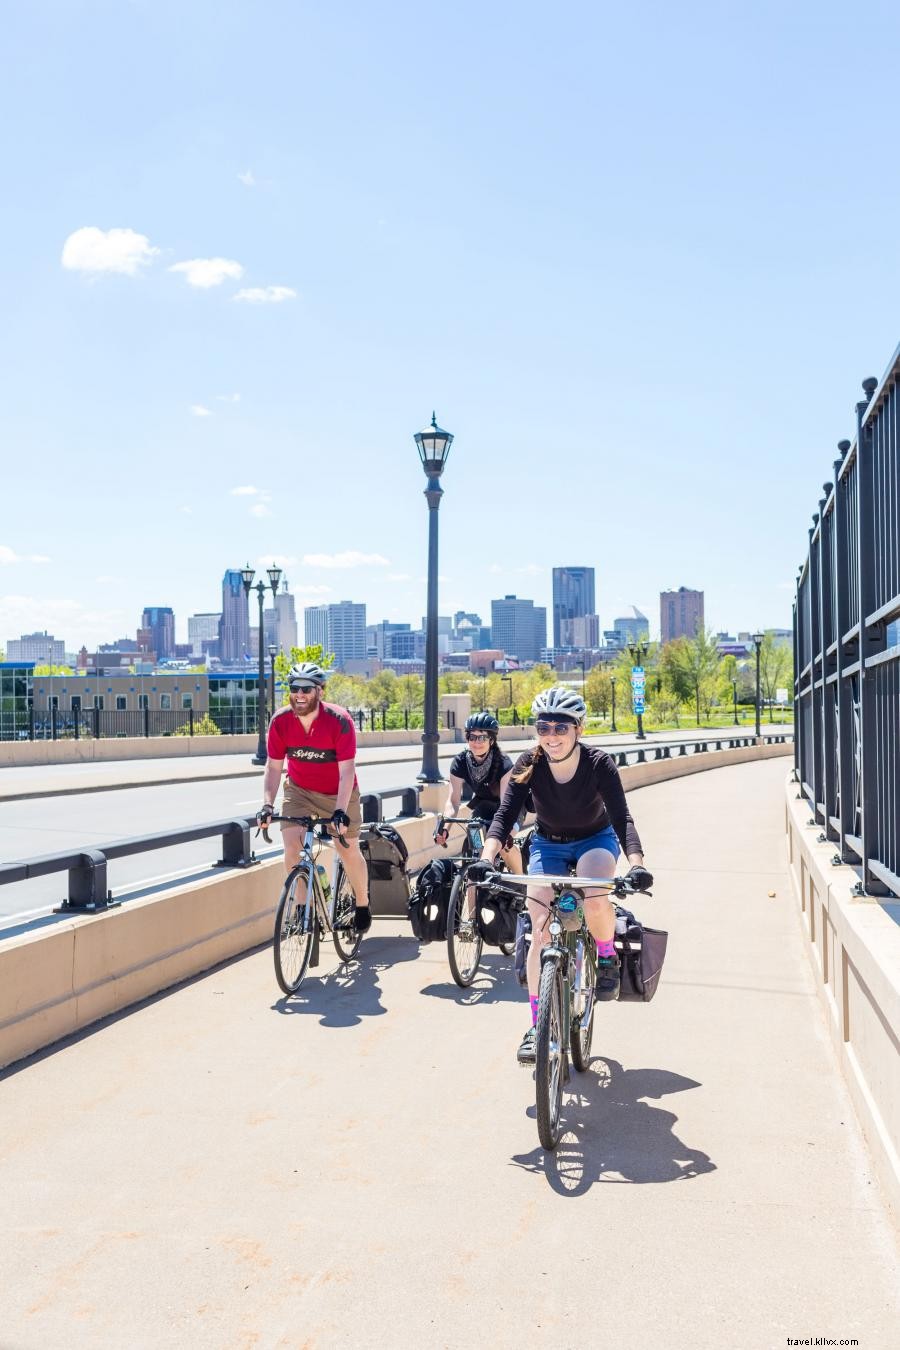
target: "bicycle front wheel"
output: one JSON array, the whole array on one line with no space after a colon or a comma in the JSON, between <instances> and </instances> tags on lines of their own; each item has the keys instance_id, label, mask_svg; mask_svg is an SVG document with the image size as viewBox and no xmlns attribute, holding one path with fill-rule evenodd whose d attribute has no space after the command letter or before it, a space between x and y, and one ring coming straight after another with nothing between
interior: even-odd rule
<instances>
[{"instance_id":1,"label":"bicycle front wheel","mask_svg":"<svg viewBox=\"0 0 900 1350\"><path fill-rule=\"evenodd\" d=\"M463 866L456 873L448 903L447 926L447 937L448 957L451 973L458 986L465 988L471 985L478 970L483 949L483 941L476 928L474 911L467 919L466 914L468 868Z\"/></svg>"},{"instance_id":2,"label":"bicycle front wheel","mask_svg":"<svg viewBox=\"0 0 900 1350\"><path fill-rule=\"evenodd\" d=\"M314 911L310 869L300 865L289 874L284 884L276 913L274 939L274 963L277 982L284 993L290 995L296 992L307 970L313 942Z\"/></svg>"},{"instance_id":3,"label":"bicycle front wheel","mask_svg":"<svg viewBox=\"0 0 900 1350\"><path fill-rule=\"evenodd\" d=\"M362 933L354 928L355 900L347 875L342 864L338 863L335 879L332 915L332 932L333 942L338 956L344 964L350 962L356 954L362 941Z\"/></svg>"},{"instance_id":4,"label":"bicycle front wheel","mask_svg":"<svg viewBox=\"0 0 900 1350\"><path fill-rule=\"evenodd\" d=\"M541 970L535 1047L536 1053L535 1073L537 1122L540 1141L545 1150L553 1150L559 1141L562 1092L565 1073L566 1051L562 1038L563 1018L562 1008L563 982L558 960L550 959L543 962Z\"/></svg>"},{"instance_id":5,"label":"bicycle front wheel","mask_svg":"<svg viewBox=\"0 0 900 1350\"><path fill-rule=\"evenodd\" d=\"M586 1071L590 1063L590 1055L594 1023L595 1002L594 989L596 966L592 954L594 947L592 938L578 937L582 950L580 987L573 997L570 1036L570 1044L572 1059L575 1069L580 1072Z\"/></svg>"}]
</instances>

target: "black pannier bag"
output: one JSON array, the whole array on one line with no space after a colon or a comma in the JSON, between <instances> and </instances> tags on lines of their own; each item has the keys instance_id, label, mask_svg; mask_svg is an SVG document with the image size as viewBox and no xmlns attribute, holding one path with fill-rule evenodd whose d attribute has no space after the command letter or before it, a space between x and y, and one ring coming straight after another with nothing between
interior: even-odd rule
<instances>
[{"instance_id":1,"label":"black pannier bag","mask_svg":"<svg viewBox=\"0 0 900 1350\"><path fill-rule=\"evenodd\" d=\"M486 944L496 946L515 943L517 934L518 900L513 894L484 886L476 886L476 929Z\"/></svg>"},{"instance_id":2,"label":"black pannier bag","mask_svg":"<svg viewBox=\"0 0 900 1350\"><path fill-rule=\"evenodd\" d=\"M526 910L517 915L515 945L515 972L518 983L523 987L527 987L527 960L530 947L532 926L530 916Z\"/></svg>"},{"instance_id":3,"label":"black pannier bag","mask_svg":"<svg viewBox=\"0 0 900 1350\"><path fill-rule=\"evenodd\" d=\"M656 993L666 952L668 933L646 927L628 911L619 910L614 941L621 965L621 976L619 1001L632 1001L649 1002ZM622 926L624 918L624 932L619 931Z\"/></svg>"},{"instance_id":4,"label":"black pannier bag","mask_svg":"<svg viewBox=\"0 0 900 1350\"><path fill-rule=\"evenodd\" d=\"M414 935L422 944L446 938L448 909L454 874L454 867L451 859L432 859L419 873L415 889L408 901L408 915Z\"/></svg>"},{"instance_id":5,"label":"black pannier bag","mask_svg":"<svg viewBox=\"0 0 900 1350\"><path fill-rule=\"evenodd\" d=\"M408 849L401 835L390 825L381 823L364 826L360 836L360 849L367 863L370 903L373 915L396 917L405 917L409 900L409 883L406 868ZM340 845L336 850L340 858Z\"/></svg>"}]
</instances>

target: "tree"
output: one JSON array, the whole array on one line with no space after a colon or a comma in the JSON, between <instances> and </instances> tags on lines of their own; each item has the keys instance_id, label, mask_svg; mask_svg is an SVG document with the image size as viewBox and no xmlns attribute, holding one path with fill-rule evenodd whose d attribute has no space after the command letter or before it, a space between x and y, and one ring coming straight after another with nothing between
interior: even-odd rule
<instances>
[{"instance_id":1,"label":"tree","mask_svg":"<svg viewBox=\"0 0 900 1350\"><path fill-rule=\"evenodd\" d=\"M289 654L279 653L275 660L275 667L276 677L280 679L283 689L283 701L287 703L287 693L286 689L288 673L292 665L304 662L313 662L325 669L332 667L335 659L334 653L325 653L322 644L311 644L303 647L296 646L291 648Z\"/></svg>"},{"instance_id":2,"label":"tree","mask_svg":"<svg viewBox=\"0 0 900 1350\"><path fill-rule=\"evenodd\" d=\"M791 648L787 642L782 639L776 639L772 631L765 632L760 649L760 681L761 693L768 705L770 724L773 720L773 707L779 688L786 688L789 692L793 679L793 660Z\"/></svg>"},{"instance_id":3,"label":"tree","mask_svg":"<svg viewBox=\"0 0 900 1350\"><path fill-rule=\"evenodd\" d=\"M605 718L611 705L612 694L611 673L604 665L596 665L588 671L585 680L585 698L589 708L592 712L601 714Z\"/></svg>"},{"instance_id":4,"label":"tree","mask_svg":"<svg viewBox=\"0 0 900 1350\"><path fill-rule=\"evenodd\" d=\"M221 735L221 730L208 713L204 713L198 717L194 718L193 735ZM191 732L190 724L186 723L176 728L172 734L176 736L189 736Z\"/></svg>"},{"instance_id":5,"label":"tree","mask_svg":"<svg viewBox=\"0 0 900 1350\"><path fill-rule=\"evenodd\" d=\"M663 647L662 661L668 686L681 702L691 700L695 703L696 722L699 727L701 703L710 697L710 686L714 694L719 664L719 660L714 634L702 630L692 639L680 638Z\"/></svg>"},{"instance_id":6,"label":"tree","mask_svg":"<svg viewBox=\"0 0 900 1350\"><path fill-rule=\"evenodd\" d=\"M65 665L42 664L38 665L36 664L33 672L34 676L53 676L57 675L68 676L73 674L72 669Z\"/></svg>"}]
</instances>

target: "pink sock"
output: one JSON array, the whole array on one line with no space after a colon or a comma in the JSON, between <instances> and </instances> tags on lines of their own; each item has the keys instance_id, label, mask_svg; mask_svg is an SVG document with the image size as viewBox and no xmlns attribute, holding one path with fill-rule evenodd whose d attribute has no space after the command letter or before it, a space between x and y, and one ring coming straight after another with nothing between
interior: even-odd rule
<instances>
[{"instance_id":1,"label":"pink sock","mask_svg":"<svg viewBox=\"0 0 900 1350\"><path fill-rule=\"evenodd\" d=\"M598 958L612 958L615 954L614 940L604 941L596 940L596 945Z\"/></svg>"},{"instance_id":2,"label":"pink sock","mask_svg":"<svg viewBox=\"0 0 900 1350\"><path fill-rule=\"evenodd\" d=\"M539 998L536 996L530 998L530 1003L532 1018L532 1025L536 1026Z\"/></svg>"}]
</instances>

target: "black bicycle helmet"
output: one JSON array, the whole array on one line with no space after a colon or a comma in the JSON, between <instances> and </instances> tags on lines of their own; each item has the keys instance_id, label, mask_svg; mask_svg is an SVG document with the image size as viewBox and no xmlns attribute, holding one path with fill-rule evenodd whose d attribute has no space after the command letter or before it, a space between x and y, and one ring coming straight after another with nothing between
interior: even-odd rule
<instances>
[{"instance_id":1,"label":"black bicycle helmet","mask_svg":"<svg viewBox=\"0 0 900 1350\"><path fill-rule=\"evenodd\" d=\"M499 733L499 722L492 714L486 711L482 711L471 715L466 721L465 726L465 732L467 733L472 730L483 730L495 736Z\"/></svg>"}]
</instances>

